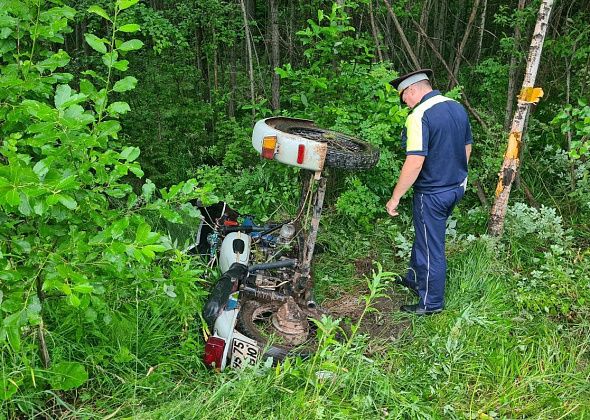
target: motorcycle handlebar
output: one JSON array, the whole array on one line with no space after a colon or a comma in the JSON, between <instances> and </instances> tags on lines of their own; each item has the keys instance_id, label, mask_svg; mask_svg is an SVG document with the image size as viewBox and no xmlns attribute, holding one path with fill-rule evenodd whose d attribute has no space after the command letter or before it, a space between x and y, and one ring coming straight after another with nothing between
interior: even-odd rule
<instances>
[{"instance_id":1,"label":"motorcycle handlebar","mask_svg":"<svg viewBox=\"0 0 590 420\"><path fill-rule=\"evenodd\" d=\"M241 232L245 233L258 232L263 232L268 229L268 227L260 226L245 226L242 225L238 226L222 226L220 227L220 231L225 234L233 232Z\"/></svg>"},{"instance_id":2,"label":"motorcycle handlebar","mask_svg":"<svg viewBox=\"0 0 590 420\"><path fill-rule=\"evenodd\" d=\"M297 264L297 260L293 259L286 259L288 260L283 260L267 263L258 264L248 267L248 271L251 273L261 270L274 269L288 267L293 267Z\"/></svg>"}]
</instances>

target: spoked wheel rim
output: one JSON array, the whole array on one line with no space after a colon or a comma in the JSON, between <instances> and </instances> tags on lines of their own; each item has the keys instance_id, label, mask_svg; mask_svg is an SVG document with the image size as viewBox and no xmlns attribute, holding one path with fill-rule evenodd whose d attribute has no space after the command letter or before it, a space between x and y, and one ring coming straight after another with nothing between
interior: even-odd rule
<instances>
[{"instance_id":1,"label":"spoked wheel rim","mask_svg":"<svg viewBox=\"0 0 590 420\"><path fill-rule=\"evenodd\" d=\"M323 143L327 143L329 147L335 150L339 150L354 153L362 152L366 147L358 140L353 137L337 132L326 130L307 127L295 126L287 129L287 132L307 139L317 141Z\"/></svg>"},{"instance_id":2,"label":"spoked wheel rim","mask_svg":"<svg viewBox=\"0 0 590 420\"><path fill-rule=\"evenodd\" d=\"M255 340L260 348L265 350L265 356L271 356L275 362L282 360L288 355L298 355L304 358L309 357L316 349L317 345L315 325L309 321L309 328L298 344L289 344L288 335L287 337L273 325L273 317L284 303L282 302L270 301L265 302L256 300L249 300L242 303L238 318L237 329L243 334Z\"/></svg>"}]
</instances>

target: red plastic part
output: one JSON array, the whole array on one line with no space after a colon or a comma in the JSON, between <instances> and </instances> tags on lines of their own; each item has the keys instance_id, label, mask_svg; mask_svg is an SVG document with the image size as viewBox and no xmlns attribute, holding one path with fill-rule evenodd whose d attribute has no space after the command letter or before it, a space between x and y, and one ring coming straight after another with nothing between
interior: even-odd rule
<instances>
[{"instance_id":1,"label":"red plastic part","mask_svg":"<svg viewBox=\"0 0 590 420\"><path fill-rule=\"evenodd\" d=\"M210 336L205 345L204 359L204 363L208 366L219 369L221 368L223 355L226 341L219 337Z\"/></svg>"},{"instance_id":2,"label":"red plastic part","mask_svg":"<svg viewBox=\"0 0 590 420\"><path fill-rule=\"evenodd\" d=\"M275 150L274 149L264 148L262 150L262 154L261 154L263 158L272 160L273 159L274 159Z\"/></svg>"},{"instance_id":3,"label":"red plastic part","mask_svg":"<svg viewBox=\"0 0 590 420\"><path fill-rule=\"evenodd\" d=\"M297 163L300 164L302 164L304 160L305 150L305 145L303 144L299 144L298 149Z\"/></svg>"}]
</instances>

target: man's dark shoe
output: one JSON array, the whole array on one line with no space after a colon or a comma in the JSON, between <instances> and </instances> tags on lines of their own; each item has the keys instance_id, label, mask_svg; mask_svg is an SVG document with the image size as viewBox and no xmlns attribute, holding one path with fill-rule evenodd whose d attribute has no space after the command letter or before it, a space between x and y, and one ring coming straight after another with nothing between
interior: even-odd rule
<instances>
[{"instance_id":1,"label":"man's dark shoe","mask_svg":"<svg viewBox=\"0 0 590 420\"><path fill-rule=\"evenodd\" d=\"M419 294L417 290L413 286L408 283L406 279L400 276L399 276L395 278L394 283L395 284L404 287L409 290L417 297L419 297Z\"/></svg>"},{"instance_id":2,"label":"man's dark shoe","mask_svg":"<svg viewBox=\"0 0 590 420\"><path fill-rule=\"evenodd\" d=\"M399 308L402 312L411 313L418 315L430 315L442 312L443 308L433 309L426 309L421 307L417 304L412 304L414 305L403 305Z\"/></svg>"}]
</instances>

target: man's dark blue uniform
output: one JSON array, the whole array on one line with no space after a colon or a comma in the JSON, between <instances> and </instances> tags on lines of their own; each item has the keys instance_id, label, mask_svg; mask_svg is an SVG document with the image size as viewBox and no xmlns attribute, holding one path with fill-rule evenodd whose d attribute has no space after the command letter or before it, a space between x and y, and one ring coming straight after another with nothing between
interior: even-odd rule
<instances>
[{"instance_id":1,"label":"man's dark blue uniform","mask_svg":"<svg viewBox=\"0 0 590 420\"><path fill-rule=\"evenodd\" d=\"M418 305L410 305L412 311L418 313L433 313L442 310L444 303L444 294L446 277L445 237L447 220L456 204L463 196L466 190L468 157L465 146L473 143L468 117L464 107L457 102L441 95L438 90L429 90L413 108L406 121L406 125L402 133L402 140L408 156L415 155L425 157L419 173L413 184L414 191L413 202L413 220L415 231L415 240L413 245L409 269L404 283L418 293L419 297Z\"/></svg>"}]
</instances>

